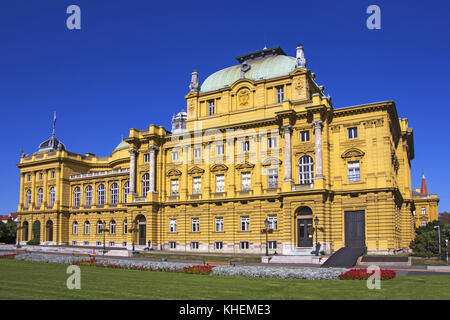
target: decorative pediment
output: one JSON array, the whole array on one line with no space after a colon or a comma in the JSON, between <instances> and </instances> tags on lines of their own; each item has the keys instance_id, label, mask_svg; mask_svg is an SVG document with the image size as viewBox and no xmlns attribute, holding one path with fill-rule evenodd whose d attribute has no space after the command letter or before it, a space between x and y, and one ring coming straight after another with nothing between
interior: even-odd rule
<instances>
[{"instance_id":1,"label":"decorative pediment","mask_svg":"<svg viewBox=\"0 0 450 320\"><path fill-rule=\"evenodd\" d=\"M167 176L171 177L172 176L181 176L182 174L182 172L180 170L176 169L172 169L167 172Z\"/></svg>"},{"instance_id":2,"label":"decorative pediment","mask_svg":"<svg viewBox=\"0 0 450 320\"><path fill-rule=\"evenodd\" d=\"M341 156L343 159L354 158L362 158L365 154L364 152L359 149L355 148L351 148L344 152Z\"/></svg>"},{"instance_id":3,"label":"decorative pediment","mask_svg":"<svg viewBox=\"0 0 450 320\"><path fill-rule=\"evenodd\" d=\"M188 174L192 175L195 174L202 174L206 171L202 169L197 166L196 166L192 167L192 168L188 170Z\"/></svg>"},{"instance_id":4,"label":"decorative pediment","mask_svg":"<svg viewBox=\"0 0 450 320\"><path fill-rule=\"evenodd\" d=\"M262 162L262 166L278 166L282 164L282 162L279 158L273 157L269 157Z\"/></svg>"},{"instance_id":5,"label":"decorative pediment","mask_svg":"<svg viewBox=\"0 0 450 320\"><path fill-rule=\"evenodd\" d=\"M251 169L256 165L246 162L242 163L241 163L235 166L235 168L238 170L247 169Z\"/></svg>"},{"instance_id":6,"label":"decorative pediment","mask_svg":"<svg viewBox=\"0 0 450 320\"><path fill-rule=\"evenodd\" d=\"M211 167L210 171L213 172L221 172L221 171L223 172L228 170L228 167L226 165L222 164L215 164Z\"/></svg>"}]
</instances>

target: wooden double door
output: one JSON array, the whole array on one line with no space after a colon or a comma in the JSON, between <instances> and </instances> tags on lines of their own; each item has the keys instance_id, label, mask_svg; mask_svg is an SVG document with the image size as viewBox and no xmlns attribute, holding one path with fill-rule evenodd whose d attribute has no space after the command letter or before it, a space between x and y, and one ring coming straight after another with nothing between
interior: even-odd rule
<instances>
[{"instance_id":1,"label":"wooden double door","mask_svg":"<svg viewBox=\"0 0 450 320\"><path fill-rule=\"evenodd\" d=\"M313 245L313 233L312 229L313 225L313 221L312 218L301 218L297 219L297 247L312 247Z\"/></svg>"},{"instance_id":2,"label":"wooden double door","mask_svg":"<svg viewBox=\"0 0 450 320\"><path fill-rule=\"evenodd\" d=\"M365 211L347 211L343 214L345 214L345 247L356 248L361 248L365 247Z\"/></svg>"}]
</instances>

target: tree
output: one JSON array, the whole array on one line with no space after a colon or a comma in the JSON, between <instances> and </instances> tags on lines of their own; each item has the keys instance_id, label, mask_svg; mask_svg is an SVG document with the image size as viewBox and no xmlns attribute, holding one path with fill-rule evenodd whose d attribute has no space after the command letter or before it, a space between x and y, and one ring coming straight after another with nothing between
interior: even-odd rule
<instances>
[{"instance_id":1,"label":"tree","mask_svg":"<svg viewBox=\"0 0 450 320\"><path fill-rule=\"evenodd\" d=\"M441 212L443 213L439 213L439 221L441 221L445 224L446 224L450 225L450 213L448 212Z\"/></svg>"},{"instance_id":2,"label":"tree","mask_svg":"<svg viewBox=\"0 0 450 320\"><path fill-rule=\"evenodd\" d=\"M445 252L445 239L449 238L450 234L450 227L445 225L442 221L432 221L434 222L429 222L426 226L416 229L416 235L415 239L411 242L410 247L413 251L415 255L421 256L425 256L429 257L439 254L438 237L438 230L433 227L440 226L441 236L441 253Z\"/></svg>"},{"instance_id":3,"label":"tree","mask_svg":"<svg viewBox=\"0 0 450 320\"><path fill-rule=\"evenodd\" d=\"M13 244L15 243L16 235L16 223L10 219L8 219L6 223L0 223L0 242L9 244Z\"/></svg>"}]
</instances>

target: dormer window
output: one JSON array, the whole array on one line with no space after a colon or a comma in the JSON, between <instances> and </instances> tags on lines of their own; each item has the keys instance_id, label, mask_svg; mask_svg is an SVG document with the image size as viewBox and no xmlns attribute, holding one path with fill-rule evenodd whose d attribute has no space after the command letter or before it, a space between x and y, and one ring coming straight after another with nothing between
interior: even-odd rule
<instances>
[{"instance_id":1,"label":"dormer window","mask_svg":"<svg viewBox=\"0 0 450 320\"><path fill-rule=\"evenodd\" d=\"M277 98L277 103L281 103L284 99L284 87L282 86L278 86L277 88L276 86Z\"/></svg>"},{"instance_id":2,"label":"dormer window","mask_svg":"<svg viewBox=\"0 0 450 320\"><path fill-rule=\"evenodd\" d=\"M208 107L209 115L214 115L215 113L215 104L214 100L209 100L208 103Z\"/></svg>"},{"instance_id":3,"label":"dormer window","mask_svg":"<svg viewBox=\"0 0 450 320\"><path fill-rule=\"evenodd\" d=\"M244 141L242 145L242 148L244 152L249 151L250 149L250 142L248 141Z\"/></svg>"},{"instance_id":4,"label":"dormer window","mask_svg":"<svg viewBox=\"0 0 450 320\"><path fill-rule=\"evenodd\" d=\"M348 130L348 137L349 139L356 138L357 138L358 134L357 133L357 127L354 127L346 129Z\"/></svg>"}]
</instances>

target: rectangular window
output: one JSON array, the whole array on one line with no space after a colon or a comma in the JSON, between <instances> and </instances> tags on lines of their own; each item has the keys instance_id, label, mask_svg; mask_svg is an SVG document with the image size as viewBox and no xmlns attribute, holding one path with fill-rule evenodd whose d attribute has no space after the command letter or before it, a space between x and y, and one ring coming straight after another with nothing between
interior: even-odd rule
<instances>
[{"instance_id":1,"label":"rectangular window","mask_svg":"<svg viewBox=\"0 0 450 320\"><path fill-rule=\"evenodd\" d=\"M178 189L179 191L178 187L179 185L178 183L178 179L174 179L172 180L171 181L171 195L174 196L178 196Z\"/></svg>"},{"instance_id":2,"label":"rectangular window","mask_svg":"<svg viewBox=\"0 0 450 320\"><path fill-rule=\"evenodd\" d=\"M195 241L196 242L191 242L190 245L191 249L199 249L199 242Z\"/></svg>"},{"instance_id":3,"label":"rectangular window","mask_svg":"<svg viewBox=\"0 0 450 320\"><path fill-rule=\"evenodd\" d=\"M74 235L78 234L78 225L79 224L75 223L73 225L73 233Z\"/></svg>"},{"instance_id":4,"label":"rectangular window","mask_svg":"<svg viewBox=\"0 0 450 320\"><path fill-rule=\"evenodd\" d=\"M42 180L43 178L43 174L41 173L39 173L39 180Z\"/></svg>"},{"instance_id":5,"label":"rectangular window","mask_svg":"<svg viewBox=\"0 0 450 320\"><path fill-rule=\"evenodd\" d=\"M27 175L27 181L31 181L31 175Z\"/></svg>"},{"instance_id":6,"label":"rectangular window","mask_svg":"<svg viewBox=\"0 0 450 320\"><path fill-rule=\"evenodd\" d=\"M123 224L123 233L126 234L127 234L128 230L127 229L127 220L125 220Z\"/></svg>"},{"instance_id":7,"label":"rectangular window","mask_svg":"<svg viewBox=\"0 0 450 320\"><path fill-rule=\"evenodd\" d=\"M55 178L55 173L53 170L51 173L51 177L52 179Z\"/></svg>"},{"instance_id":8,"label":"rectangular window","mask_svg":"<svg viewBox=\"0 0 450 320\"><path fill-rule=\"evenodd\" d=\"M215 249L218 250L224 249L223 248L223 242L219 241L218 241L214 243Z\"/></svg>"},{"instance_id":9,"label":"rectangular window","mask_svg":"<svg viewBox=\"0 0 450 320\"><path fill-rule=\"evenodd\" d=\"M282 86L278 86L277 88L276 86L277 98L277 103L281 103L284 99L284 87Z\"/></svg>"},{"instance_id":10,"label":"rectangular window","mask_svg":"<svg viewBox=\"0 0 450 320\"><path fill-rule=\"evenodd\" d=\"M357 127L354 127L346 129L348 130L348 137L349 139L353 138L357 138L358 134L357 136Z\"/></svg>"},{"instance_id":11,"label":"rectangular window","mask_svg":"<svg viewBox=\"0 0 450 320\"><path fill-rule=\"evenodd\" d=\"M102 242L100 241L96 241L96 245L99 246L103 245L102 244Z\"/></svg>"},{"instance_id":12,"label":"rectangular window","mask_svg":"<svg viewBox=\"0 0 450 320\"><path fill-rule=\"evenodd\" d=\"M195 148L194 151L194 158L197 159L201 158L201 148Z\"/></svg>"},{"instance_id":13,"label":"rectangular window","mask_svg":"<svg viewBox=\"0 0 450 320\"><path fill-rule=\"evenodd\" d=\"M123 247L126 247L127 246L127 242L125 241L123 241L122 244Z\"/></svg>"},{"instance_id":14,"label":"rectangular window","mask_svg":"<svg viewBox=\"0 0 450 320\"><path fill-rule=\"evenodd\" d=\"M300 134L300 138L301 142L306 142L310 140L310 134L309 130L305 130L307 131L301 131Z\"/></svg>"},{"instance_id":15,"label":"rectangular window","mask_svg":"<svg viewBox=\"0 0 450 320\"><path fill-rule=\"evenodd\" d=\"M275 230L277 230L277 215L268 215L269 228Z\"/></svg>"},{"instance_id":16,"label":"rectangular window","mask_svg":"<svg viewBox=\"0 0 450 320\"><path fill-rule=\"evenodd\" d=\"M177 223L176 219L170 219L169 224L169 232L172 232L173 233L177 231Z\"/></svg>"},{"instance_id":17,"label":"rectangular window","mask_svg":"<svg viewBox=\"0 0 450 320\"><path fill-rule=\"evenodd\" d=\"M144 163L148 163L149 161L149 154L144 154Z\"/></svg>"},{"instance_id":18,"label":"rectangular window","mask_svg":"<svg viewBox=\"0 0 450 320\"><path fill-rule=\"evenodd\" d=\"M84 241L83 244L85 245L89 245L89 241Z\"/></svg>"},{"instance_id":19,"label":"rectangular window","mask_svg":"<svg viewBox=\"0 0 450 320\"><path fill-rule=\"evenodd\" d=\"M216 218L215 219L215 232L223 232L223 217L218 217Z\"/></svg>"},{"instance_id":20,"label":"rectangular window","mask_svg":"<svg viewBox=\"0 0 450 320\"><path fill-rule=\"evenodd\" d=\"M113 241L109 241L109 245L110 247L115 246L115 242Z\"/></svg>"},{"instance_id":21,"label":"rectangular window","mask_svg":"<svg viewBox=\"0 0 450 320\"><path fill-rule=\"evenodd\" d=\"M268 172L268 188L270 189L274 189L278 188L278 169L269 169Z\"/></svg>"},{"instance_id":22,"label":"rectangular window","mask_svg":"<svg viewBox=\"0 0 450 320\"><path fill-rule=\"evenodd\" d=\"M251 173L249 172L245 172L241 174L242 191L249 191L251 188Z\"/></svg>"},{"instance_id":23,"label":"rectangular window","mask_svg":"<svg viewBox=\"0 0 450 320\"><path fill-rule=\"evenodd\" d=\"M169 244L170 249L176 249L176 242L172 241L170 241Z\"/></svg>"},{"instance_id":24,"label":"rectangular window","mask_svg":"<svg viewBox=\"0 0 450 320\"><path fill-rule=\"evenodd\" d=\"M224 192L224 175L216 175L216 193L219 193Z\"/></svg>"},{"instance_id":25,"label":"rectangular window","mask_svg":"<svg viewBox=\"0 0 450 320\"><path fill-rule=\"evenodd\" d=\"M193 194L201 194L201 177L194 177L193 180Z\"/></svg>"},{"instance_id":26,"label":"rectangular window","mask_svg":"<svg viewBox=\"0 0 450 320\"><path fill-rule=\"evenodd\" d=\"M216 148L216 155L223 155L224 153L224 145L217 145Z\"/></svg>"},{"instance_id":27,"label":"rectangular window","mask_svg":"<svg viewBox=\"0 0 450 320\"><path fill-rule=\"evenodd\" d=\"M194 232L199 232L199 218L192 218L191 227L191 231Z\"/></svg>"},{"instance_id":28,"label":"rectangular window","mask_svg":"<svg viewBox=\"0 0 450 320\"><path fill-rule=\"evenodd\" d=\"M360 181L360 168L359 161L356 161L352 162L348 162L348 181L351 182L356 182Z\"/></svg>"},{"instance_id":29,"label":"rectangular window","mask_svg":"<svg viewBox=\"0 0 450 320\"><path fill-rule=\"evenodd\" d=\"M209 100L208 103L208 109L209 115L214 115L215 113L215 105L214 100Z\"/></svg>"},{"instance_id":30,"label":"rectangular window","mask_svg":"<svg viewBox=\"0 0 450 320\"><path fill-rule=\"evenodd\" d=\"M77 245L77 241L72 241L72 245L75 245L73 246Z\"/></svg>"},{"instance_id":31,"label":"rectangular window","mask_svg":"<svg viewBox=\"0 0 450 320\"><path fill-rule=\"evenodd\" d=\"M277 249L277 241L268 241L268 249Z\"/></svg>"},{"instance_id":32,"label":"rectangular window","mask_svg":"<svg viewBox=\"0 0 450 320\"><path fill-rule=\"evenodd\" d=\"M241 231L249 231L249 226L250 220L249 216L242 216L240 217L241 225Z\"/></svg>"},{"instance_id":33,"label":"rectangular window","mask_svg":"<svg viewBox=\"0 0 450 320\"><path fill-rule=\"evenodd\" d=\"M268 148L276 148L277 146L277 138L273 137L269 138L268 139Z\"/></svg>"},{"instance_id":34,"label":"rectangular window","mask_svg":"<svg viewBox=\"0 0 450 320\"><path fill-rule=\"evenodd\" d=\"M241 241L240 244L240 249L247 250L245 249L249 249L249 242L247 241Z\"/></svg>"},{"instance_id":35,"label":"rectangular window","mask_svg":"<svg viewBox=\"0 0 450 320\"><path fill-rule=\"evenodd\" d=\"M172 161L177 161L179 157L178 152L179 151L173 151L171 154Z\"/></svg>"},{"instance_id":36,"label":"rectangular window","mask_svg":"<svg viewBox=\"0 0 450 320\"><path fill-rule=\"evenodd\" d=\"M248 141L244 141L242 145L242 148L243 152L250 151L250 142Z\"/></svg>"},{"instance_id":37,"label":"rectangular window","mask_svg":"<svg viewBox=\"0 0 450 320\"><path fill-rule=\"evenodd\" d=\"M422 215L426 215L426 208L422 207L421 209L421 213Z\"/></svg>"}]
</instances>

